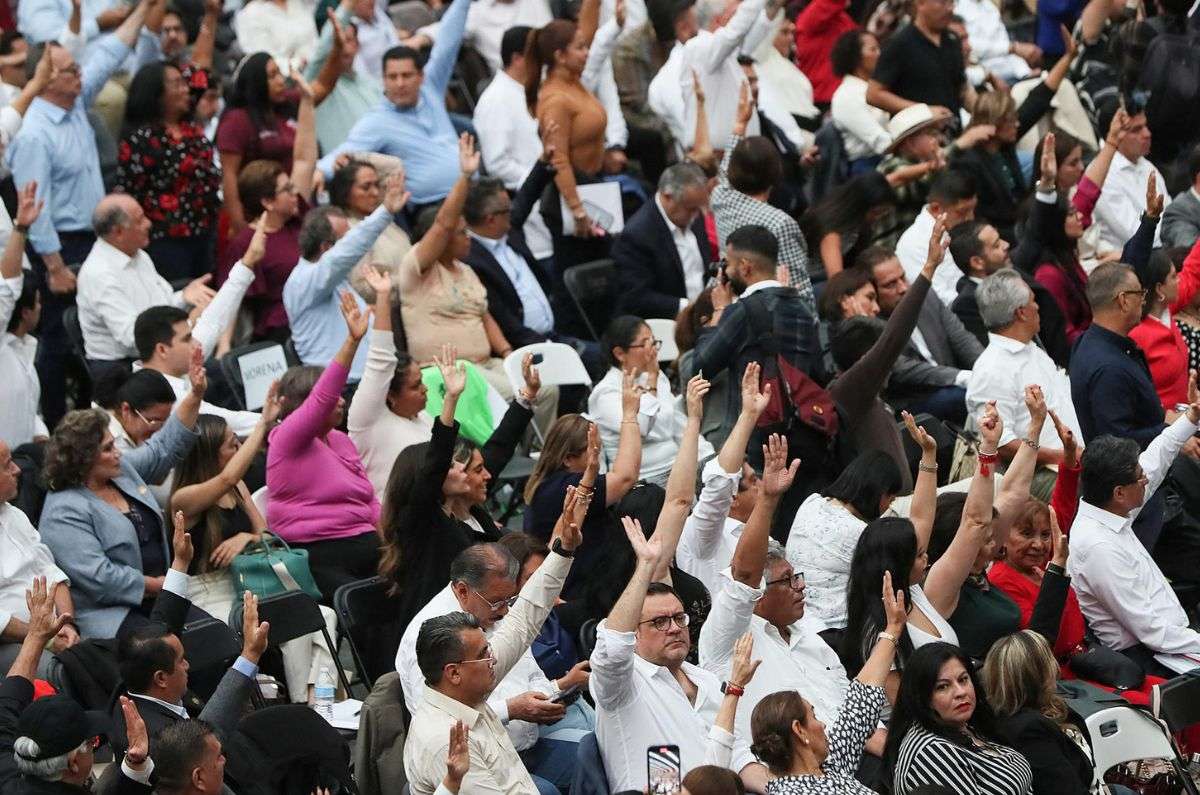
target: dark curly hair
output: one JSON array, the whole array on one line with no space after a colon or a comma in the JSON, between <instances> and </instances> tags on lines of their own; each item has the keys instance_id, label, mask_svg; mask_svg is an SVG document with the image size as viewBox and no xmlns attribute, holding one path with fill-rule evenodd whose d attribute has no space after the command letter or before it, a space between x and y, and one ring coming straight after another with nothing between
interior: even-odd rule
<instances>
[{"instance_id":1,"label":"dark curly hair","mask_svg":"<svg viewBox=\"0 0 1200 795\"><path fill-rule=\"evenodd\" d=\"M45 455L44 475L49 491L61 491L82 486L97 456L109 421L109 415L99 408L70 411L58 424L49 442Z\"/></svg>"}]
</instances>

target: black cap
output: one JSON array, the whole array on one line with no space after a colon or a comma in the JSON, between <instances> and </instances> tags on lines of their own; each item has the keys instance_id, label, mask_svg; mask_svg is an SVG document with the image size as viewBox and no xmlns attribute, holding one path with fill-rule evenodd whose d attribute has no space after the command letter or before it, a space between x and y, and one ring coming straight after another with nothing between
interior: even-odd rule
<instances>
[{"instance_id":1,"label":"black cap","mask_svg":"<svg viewBox=\"0 0 1200 795\"><path fill-rule=\"evenodd\" d=\"M107 736L111 729L111 720L105 713L97 711L86 711L75 701L65 695L55 695L36 700L21 713L17 725L17 736L30 738L38 744L39 752L29 761L38 761L64 755L80 746L84 741L97 736Z\"/></svg>"}]
</instances>

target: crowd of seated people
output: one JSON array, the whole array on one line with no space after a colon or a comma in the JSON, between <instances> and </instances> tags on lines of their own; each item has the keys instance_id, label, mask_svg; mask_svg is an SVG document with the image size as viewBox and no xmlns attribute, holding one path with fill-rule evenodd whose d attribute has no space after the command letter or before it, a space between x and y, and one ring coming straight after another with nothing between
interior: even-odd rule
<instances>
[{"instance_id":1,"label":"crowd of seated people","mask_svg":"<svg viewBox=\"0 0 1200 795\"><path fill-rule=\"evenodd\" d=\"M1162 66L1161 51L1195 39L1200 12L1182 0L1163 0L1135 13L1106 0L1065 0L1032 13L979 0L894 2L446 0L144 0L96 3L20 0L0 9L0 668L0 784L3 792L199 795L345 791L373 765L382 791L544 793L1084 793L1097 773L1080 699L1146 708L1200 669L1200 89ZM354 773L324 710L329 679L351 657L357 670L335 700L365 697ZM188 637L204 626L239 642L217 666ZM306 606L303 628L259 620L282 597ZM369 585L380 608L365 628L348 594ZM1200 730L1173 726L1177 751L1200 754Z\"/></svg>"}]
</instances>

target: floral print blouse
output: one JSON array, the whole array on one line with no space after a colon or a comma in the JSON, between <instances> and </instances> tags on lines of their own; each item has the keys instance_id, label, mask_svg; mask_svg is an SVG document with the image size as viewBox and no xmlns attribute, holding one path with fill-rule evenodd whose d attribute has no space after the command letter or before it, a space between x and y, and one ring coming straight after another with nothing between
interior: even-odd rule
<instances>
[{"instance_id":1,"label":"floral print blouse","mask_svg":"<svg viewBox=\"0 0 1200 795\"><path fill-rule=\"evenodd\" d=\"M138 200L152 224L150 239L195 237L215 232L220 200L221 172L214 159L214 147L200 126L192 122L181 122L177 136L170 133L160 124L142 126L128 133L120 142L118 154L118 188Z\"/></svg>"}]
</instances>

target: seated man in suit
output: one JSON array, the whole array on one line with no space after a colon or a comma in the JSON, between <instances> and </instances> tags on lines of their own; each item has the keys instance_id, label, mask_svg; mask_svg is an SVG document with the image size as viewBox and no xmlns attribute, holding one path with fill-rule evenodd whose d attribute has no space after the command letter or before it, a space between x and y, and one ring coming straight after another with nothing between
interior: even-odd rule
<instances>
[{"instance_id":1,"label":"seated man in suit","mask_svg":"<svg viewBox=\"0 0 1200 795\"><path fill-rule=\"evenodd\" d=\"M706 175L694 163L679 163L666 169L661 176L654 201L645 203L629 220L613 244L612 255L617 267L618 312L645 318L675 318L678 312L703 290L711 260L711 249L701 212L708 200Z\"/></svg>"},{"instance_id":2,"label":"seated man in suit","mask_svg":"<svg viewBox=\"0 0 1200 795\"><path fill-rule=\"evenodd\" d=\"M1187 189L1177 195L1163 213L1160 231L1162 245L1166 247L1191 247L1200 236L1200 144L1192 149L1188 162L1188 173L1191 178L1191 184Z\"/></svg>"},{"instance_id":3,"label":"seated man in suit","mask_svg":"<svg viewBox=\"0 0 1200 795\"><path fill-rule=\"evenodd\" d=\"M886 391L887 400L893 407L906 409L914 414L927 413L960 426L966 420L965 391L975 361L984 348L936 295L928 295L922 305L915 330L901 355L893 367ZM869 267L882 317L888 318L908 291L909 285L900 261L882 249L864 264Z\"/></svg>"}]
</instances>

